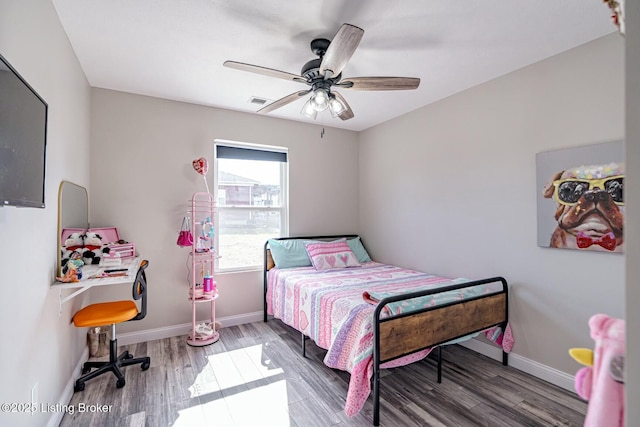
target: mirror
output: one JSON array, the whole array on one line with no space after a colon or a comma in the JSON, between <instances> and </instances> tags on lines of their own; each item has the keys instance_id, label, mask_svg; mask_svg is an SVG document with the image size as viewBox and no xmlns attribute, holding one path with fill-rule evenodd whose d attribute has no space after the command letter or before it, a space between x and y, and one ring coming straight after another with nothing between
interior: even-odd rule
<instances>
[{"instance_id":1,"label":"mirror","mask_svg":"<svg viewBox=\"0 0 640 427\"><path fill-rule=\"evenodd\" d=\"M61 248L63 244L62 235L63 229L74 228L85 230L89 227L88 212L88 196L86 188L68 181L62 181L60 185L58 199L58 226L57 271L57 275L61 276Z\"/></svg>"}]
</instances>

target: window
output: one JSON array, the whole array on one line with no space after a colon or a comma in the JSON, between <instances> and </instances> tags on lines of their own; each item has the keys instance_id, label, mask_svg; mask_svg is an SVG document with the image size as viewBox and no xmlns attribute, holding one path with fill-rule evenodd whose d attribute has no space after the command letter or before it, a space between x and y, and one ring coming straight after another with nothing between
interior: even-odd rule
<instances>
[{"instance_id":1,"label":"window","mask_svg":"<svg viewBox=\"0 0 640 427\"><path fill-rule=\"evenodd\" d=\"M217 197L217 206L215 242L220 257L217 264L217 269L223 271L252 269L263 266L263 246L269 238L288 235L288 169L286 148L254 145L222 141L215 141L215 178L213 194Z\"/></svg>"}]
</instances>

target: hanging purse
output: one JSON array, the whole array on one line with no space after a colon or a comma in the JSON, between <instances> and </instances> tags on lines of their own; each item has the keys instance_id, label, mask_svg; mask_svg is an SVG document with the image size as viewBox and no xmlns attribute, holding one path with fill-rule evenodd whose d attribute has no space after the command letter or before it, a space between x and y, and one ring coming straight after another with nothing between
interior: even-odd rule
<instances>
[{"instance_id":1,"label":"hanging purse","mask_svg":"<svg viewBox=\"0 0 640 427\"><path fill-rule=\"evenodd\" d=\"M181 229L177 241L177 245L183 247L188 247L193 245L193 238L192 234L190 230L189 221L189 217L185 216L183 219Z\"/></svg>"}]
</instances>

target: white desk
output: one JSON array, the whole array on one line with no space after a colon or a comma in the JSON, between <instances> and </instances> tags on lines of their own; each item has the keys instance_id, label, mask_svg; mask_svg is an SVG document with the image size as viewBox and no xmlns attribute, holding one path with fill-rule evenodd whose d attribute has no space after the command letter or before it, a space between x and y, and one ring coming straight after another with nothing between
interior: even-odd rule
<instances>
[{"instance_id":1,"label":"white desk","mask_svg":"<svg viewBox=\"0 0 640 427\"><path fill-rule=\"evenodd\" d=\"M51 286L52 289L58 289L60 309L59 314L62 314L62 305L76 296L93 287L98 286L105 286L121 284L132 284L134 281L141 262L141 257L137 257L126 260L123 260L121 266L101 267L92 265L82 266L82 279L77 282L68 282L70 283L56 281ZM127 273L125 276L110 277L97 277L107 269L119 269L121 268L127 268ZM61 292L65 289L77 289L72 293L63 298Z\"/></svg>"}]
</instances>

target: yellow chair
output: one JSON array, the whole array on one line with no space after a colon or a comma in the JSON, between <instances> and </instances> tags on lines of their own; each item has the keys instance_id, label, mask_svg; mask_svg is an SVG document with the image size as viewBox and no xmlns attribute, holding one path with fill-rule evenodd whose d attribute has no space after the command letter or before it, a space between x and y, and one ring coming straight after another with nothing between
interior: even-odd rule
<instances>
[{"instance_id":1,"label":"yellow chair","mask_svg":"<svg viewBox=\"0 0 640 427\"><path fill-rule=\"evenodd\" d=\"M120 368L129 365L140 364L143 371L150 367L150 357L133 358L133 355L125 351L117 357L117 342L115 330L115 325L122 322L143 319L146 315L146 308L147 284L145 270L150 263L143 259L137 272L132 291L134 300L142 299L140 312L135 302L131 300L107 302L88 305L76 313L73 318L73 322L76 327L96 327L111 324L110 356L108 362L85 362L82 371L83 376L75 381L74 392L83 391L85 387L85 382L111 370L117 378L116 387L121 388L125 386L125 378ZM92 368L98 368L94 371L90 372Z\"/></svg>"}]
</instances>

